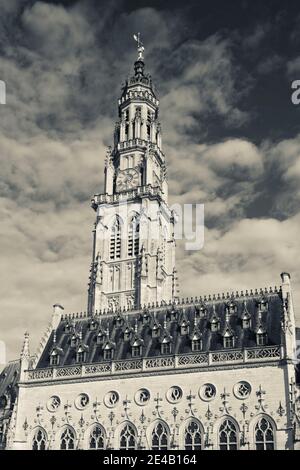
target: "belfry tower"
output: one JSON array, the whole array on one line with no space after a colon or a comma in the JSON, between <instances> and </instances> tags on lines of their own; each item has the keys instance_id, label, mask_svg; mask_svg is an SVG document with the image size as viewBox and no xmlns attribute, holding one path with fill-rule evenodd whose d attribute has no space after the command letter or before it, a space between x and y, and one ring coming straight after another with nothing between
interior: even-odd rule
<instances>
[{"instance_id":1,"label":"belfry tower","mask_svg":"<svg viewBox=\"0 0 300 470\"><path fill-rule=\"evenodd\" d=\"M106 157L105 168L104 193L95 195L92 201L92 206L97 214L94 232L92 261L89 284L88 299L88 311L92 313L97 311L133 308L164 301L169 302L176 294L174 215L168 206L168 187L165 157L162 151L161 126L158 118L159 110L159 102L150 76L145 73L144 48L138 37L134 36L138 43L138 57L134 64L134 75L127 80L118 103L119 119L116 124L114 135L114 146L109 151Z\"/></svg>"}]
</instances>

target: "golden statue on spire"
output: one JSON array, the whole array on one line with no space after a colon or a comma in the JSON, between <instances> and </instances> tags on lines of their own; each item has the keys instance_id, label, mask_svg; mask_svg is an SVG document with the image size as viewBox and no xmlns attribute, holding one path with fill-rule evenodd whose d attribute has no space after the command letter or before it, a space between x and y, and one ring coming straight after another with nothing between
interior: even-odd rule
<instances>
[{"instance_id":1,"label":"golden statue on spire","mask_svg":"<svg viewBox=\"0 0 300 470\"><path fill-rule=\"evenodd\" d=\"M138 58L138 60L144 60L144 51L145 49L143 44L140 38L140 32L137 32L139 33L133 35L134 40L137 42Z\"/></svg>"}]
</instances>

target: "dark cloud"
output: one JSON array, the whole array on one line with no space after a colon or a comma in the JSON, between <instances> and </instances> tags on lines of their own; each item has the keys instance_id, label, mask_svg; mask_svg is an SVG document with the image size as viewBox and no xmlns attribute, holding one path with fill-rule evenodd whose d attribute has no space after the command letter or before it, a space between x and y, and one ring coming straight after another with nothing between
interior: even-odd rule
<instances>
[{"instance_id":1,"label":"dark cloud","mask_svg":"<svg viewBox=\"0 0 300 470\"><path fill-rule=\"evenodd\" d=\"M0 283L2 322L1 334L8 344L10 358L17 354L23 331L27 328L32 332L34 346L49 320L53 302L61 302L68 311L84 310L91 250L91 231L95 217L89 206L90 196L102 190L104 161L107 145L111 144L121 84L131 72L135 54L132 32L142 31L146 47L146 65L160 91L163 144L169 167L170 203L204 203L206 221L205 248L200 252L185 252L183 242L178 242L177 256L181 291L183 295L196 295L218 291L243 289L277 283L281 270L292 271L296 294L300 286L296 263L299 256L299 136L293 125L297 110L289 110L281 121L281 128L274 126L274 96L280 96L280 86L275 94L269 81L276 70L283 81L298 71L298 52L288 54L278 46L269 46L275 28L283 28L284 14L273 24L268 8L258 7L257 15L262 21L252 21L254 12L238 21L232 15L233 3L220 18L213 17L207 1L201 15L195 16L196 1L185 7L180 3L157 2L72 2L0 1L2 14L0 31L1 77L7 84L7 104L0 107L1 134L0 139L1 170L0 191L1 225L0 229L2 274ZM293 33L281 31L287 37Z\"/></svg>"}]
</instances>

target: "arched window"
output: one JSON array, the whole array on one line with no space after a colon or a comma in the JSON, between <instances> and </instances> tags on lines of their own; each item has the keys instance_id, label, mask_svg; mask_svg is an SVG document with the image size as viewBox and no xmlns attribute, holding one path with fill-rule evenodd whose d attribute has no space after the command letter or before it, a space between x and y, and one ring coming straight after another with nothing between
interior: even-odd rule
<instances>
[{"instance_id":1,"label":"arched window","mask_svg":"<svg viewBox=\"0 0 300 470\"><path fill-rule=\"evenodd\" d=\"M256 450L274 450L275 446L274 437L274 432L273 427L269 420L267 418L263 417L257 423L255 427L255 440Z\"/></svg>"},{"instance_id":2,"label":"arched window","mask_svg":"<svg viewBox=\"0 0 300 470\"><path fill-rule=\"evenodd\" d=\"M46 441L47 441L45 432L42 428L38 428L35 432L34 437L32 443L32 449L35 450L45 450L46 448Z\"/></svg>"},{"instance_id":3,"label":"arched window","mask_svg":"<svg viewBox=\"0 0 300 470\"><path fill-rule=\"evenodd\" d=\"M75 434L73 430L71 428L67 427L63 432L61 436L61 440L60 449L63 450L74 450L75 448Z\"/></svg>"},{"instance_id":4,"label":"arched window","mask_svg":"<svg viewBox=\"0 0 300 470\"><path fill-rule=\"evenodd\" d=\"M136 448L137 436L134 428L130 423L126 423L126 424L121 431L120 436L120 450L135 450Z\"/></svg>"},{"instance_id":5,"label":"arched window","mask_svg":"<svg viewBox=\"0 0 300 470\"><path fill-rule=\"evenodd\" d=\"M139 252L139 236L140 226L137 217L134 217L130 223L128 229L128 257L137 256Z\"/></svg>"},{"instance_id":6,"label":"arched window","mask_svg":"<svg viewBox=\"0 0 300 470\"><path fill-rule=\"evenodd\" d=\"M105 449L105 432L101 425L96 424L91 431L89 439L89 449L97 450L101 450Z\"/></svg>"},{"instance_id":7,"label":"arched window","mask_svg":"<svg viewBox=\"0 0 300 470\"><path fill-rule=\"evenodd\" d=\"M238 448L238 434L236 426L233 421L229 419L225 419L221 425L219 431L219 442L220 450L237 450Z\"/></svg>"},{"instance_id":8,"label":"arched window","mask_svg":"<svg viewBox=\"0 0 300 470\"><path fill-rule=\"evenodd\" d=\"M116 220L113 226L112 226L110 238L110 259L112 260L116 259L120 259L121 255L121 229L120 222L117 218Z\"/></svg>"},{"instance_id":9,"label":"arched window","mask_svg":"<svg viewBox=\"0 0 300 470\"><path fill-rule=\"evenodd\" d=\"M152 431L151 441L152 443L152 450L164 450L168 449L169 443L169 433L168 428L166 424L160 421L156 423L156 424Z\"/></svg>"},{"instance_id":10,"label":"arched window","mask_svg":"<svg viewBox=\"0 0 300 470\"><path fill-rule=\"evenodd\" d=\"M201 450L202 446L202 435L200 425L196 420L190 420L187 424L185 428L185 450Z\"/></svg>"}]
</instances>

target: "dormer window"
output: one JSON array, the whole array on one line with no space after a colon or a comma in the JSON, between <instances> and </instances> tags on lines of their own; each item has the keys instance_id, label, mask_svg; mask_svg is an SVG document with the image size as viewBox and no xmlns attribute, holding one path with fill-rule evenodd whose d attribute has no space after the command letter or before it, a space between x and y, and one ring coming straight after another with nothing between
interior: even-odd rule
<instances>
[{"instance_id":1,"label":"dormer window","mask_svg":"<svg viewBox=\"0 0 300 470\"><path fill-rule=\"evenodd\" d=\"M152 328L152 338L155 338L159 337L160 333L160 326L156 323L155 323Z\"/></svg>"},{"instance_id":2,"label":"dormer window","mask_svg":"<svg viewBox=\"0 0 300 470\"><path fill-rule=\"evenodd\" d=\"M86 358L86 349L82 347L80 347L77 352L76 355L76 362L81 363L85 362Z\"/></svg>"},{"instance_id":3,"label":"dormer window","mask_svg":"<svg viewBox=\"0 0 300 470\"><path fill-rule=\"evenodd\" d=\"M228 308L229 314L232 314L236 313L237 309L237 307L235 303L236 302L231 301L228 305Z\"/></svg>"},{"instance_id":4,"label":"dormer window","mask_svg":"<svg viewBox=\"0 0 300 470\"><path fill-rule=\"evenodd\" d=\"M76 347L79 341L79 340L78 336L74 333L71 338L71 347Z\"/></svg>"},{"instance_id":5,"label":"dormer window","mask_svg":"<svg viewBox=\"0 0 300 470\"><path fill-rule=\"evenodd\" d=\"M57 351L53 351L50 357L50 366L54 366L54 367L59 365L59 354L58 356Z\"/></svg>"},{"instance_id":6,"label":"dormer window","mask_svg":"<svg viewBox=\"0 0 300 470\"><path fill-rule=\"evenodd\" d=\"M90 321L89 325L89 329L90 331L94 331L96 330L98 325L96 321L94 319Z\"/></svg>"},{"instance_id":7,"label":"dormer window","mask_svg":"<svg viewBox=\"0 0 300 470\"><path fill-rule=\"evenodd\" d=\"M171 343L169 342L162 342L161 347L161 353L164 354L171 354Z\"/></svg>"},{"instance_id":8,"label":"dormer window","mask_svg":"<svg viewBox=\"0 0 300 470\"><path fill-rule=\"evenodd\" d=\"M267 343L267 336L266 332L258 332L256 335L256 341L258 346L265 346Z\"/></svg>"},{"instance_id":9,"label":"dormer window","mask_svg":"<svg viewBox=\"0 0 300 470\"><path fill-rule=\"evenodd\" d=\"M188 322L185 320L183 320L180 327L180 334L183 336L188 334L189 332L189 322Z\"/></svg>"},{"instance_id":10,"label":"dormer window","mask_svg":"<svg viewBox=\"0 0 300 470\"><path fill-rule=\"evenodd\" d=\"M142 346L140 345L133 345L132 348L132 357L140 357L142 354Z\"/></svg>"},{"instance_id":11,"label":"dormer window","mask_svg":"<svg viewBox=\"0 0 300 470\"><path fill-rule=\"evenodd\" d=\"M150 318L149 314L146 312L144 312L142 316L142 321L143 325L149 324Z\"/></svg>"},{"instance_id":12,"label":"dormer window","mask_svg":"<svg viewBox=\"0 0 300 470\"><path fill-rule=\"evenodd\" d=\"M214 332L218 332L220 327L220 322L218 318L219 317L214 316L211 320L210 325L211 323L211 331Z\"/></svg>"},{"instance_id":13,"label":"dormer window","mask_svg":"<svg viewBox=\"0 0 300 470\"><path fill-rule=\"evenodd\" d=\"M201 351L202 349L202 340L203 339L195 337L197 338L192 339L192 351L194 352Z\"/></svg>"},{"instance_id":14,"label":"dormer window","mask_svg":"<svg viewBox=\"0 0 300 470\"><path fill-rule=\"evenodd\" d=\"M104 350L104 360L112 360L114 355L114 349L110 347L105 349Z\"/></svg>"},{"instance_id":15,"label":"dormer window","mask_svg":"<svg viewBox=\"0 0 300 470\"><path fill-rule=\"evenodd\" d=\"M124 339L125 341L129 341L131 338L132 334L132 330L131 328L127 326L124 331Z\"/></svg>"},{"instance_id":16,"label":"dormer window","mask_svg":"<svg viewBox=\"0 0 300 470\"><path fill-rule=\"evenodd\" d=\"M224 336L223 341L224 348L229 349L234 347L234 337L232 336Z\"/></svg>"},{"instance_id":17,"label":"dormer window","mask_svg":"<svg viewBox=\"0 0 300 470\"><path fill-rule=\"evenodd\" d=\"M250 318L246 317L242 319L242 325L243 329L249 329L251 325Z\"/></svg>"},{"instance_id":18,"label":"dormer window","mask_svg":"<svg viewBox=\"0 0 300 470\"><path fill-rule=\"evenodd\" d=\"M173 307L170 312L168 316L168 317L172 322L172 320L176 320L177 312L174 307Z\"/></svg>"},{"instance_id":19,"label":"dormer window","mask_svg":"<svg viewBox=\"0 0 300 470\"><path fill-rule=\"evenodd\" d=\"M115 324L117 327L121 327L122 326L124 322L124 318L120 315L118 315L115 319Z\"/></svg>"},{"instance_id":20,"label":"dormer window","mask_svg":"<svg viewBox=\"0 0 300 470\"><path fill-rule=\"evenodd\" d=\"M102 345L106 337L106 334L102 331L100 331L97 336L97 341L96 339L97 345Z\"/></svg>"},{"instance_id":21,"label":"dormer window","mask_svg":"<svg viewBox=\"0 0 300 470\"><path fill-rule=\"evenodd\" d=\"M266 298L261 298L259 302L258 301L258 305L260 312L266 312L268 309L268 302Z\"/></svg>"},{"instance_id":22,"label":"dormer window","mask_svg":"<svg viewBox=\"0 0 300 470\"><path fill-rule=\"evenodd\" d=\"M65 333L69 333L71 329L71 324L70 323L66 323L64 329Z\"/></svg>"}]
</instances>

